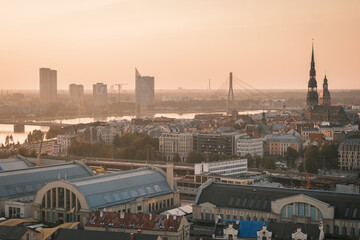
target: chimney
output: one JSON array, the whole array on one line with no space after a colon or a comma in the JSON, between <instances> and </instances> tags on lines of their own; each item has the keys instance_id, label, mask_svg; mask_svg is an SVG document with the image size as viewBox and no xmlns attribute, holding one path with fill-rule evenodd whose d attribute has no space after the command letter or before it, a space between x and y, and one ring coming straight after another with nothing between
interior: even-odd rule
<instances>
[{"instance_id":1,"label":"chimney","mask_svg":"<svg viewBox=\"0 0 360 240\"><path fill-rule=\"evenodd\" d=\"M130 233L130 240L134 240L134 233Z\"/></svg>"},{"instance_id":2,"label":"chimney","mask_svg":"<svg viewBox=\"0 0 360 240\"><path fill-rule=\"evenodd\" d=\"M149 220L152 220L152 214L150 212L149 216Z\"/></svg>"},{"instance_id":3,"label":"chimney","mask_svg":"<svg viewBox=\"0 0 360 240\"><path fill-rule=\"evenodd\" d=\"M167 182L172 190L173 188L174 190L173 175L173 169L174 167L172 163L170 163L172 164L168 163L166 169L166 176Z\"/></svg>"},{"instance_id":4,"label":"chimney","mask_svg":"<svg viewBox=\"0 0 360 240\"><path fill-rule=\"evenodd\" d=\"M67 178L67 174L65 172L64 179L65 181Z\"/></svg>"},{"instance_id":5,"label":"chimney","mask_svg":"<svg viewBox=\"0 0 360 240\"><path fill-rule=\"evenodd\" d=\"M62 178L61 177L60 172L58 175L58 179Z\"/></svg>"},{"instance_id":6,"label":"chimney","mask_svg":"<svg viewBox=\"0 0 360 240\"><path fill-rule=\"evenodd\" d=\"M137 231L138 234L141 234L142 232L141 228L140 230L139 228Z\"/></svg>"},{"instance_id":7,"label":"chimney","mask_svg":"<svg viewBox=\"0 0 360 240\"><path fill-rule=\"evenodd\" d=\"M120 213L120 218L123 219L124 219L124 217L125 213L123 212Z\"/></svg>"},{"instance_id":8,"label":"chimney","mask_svg":"<svg viewBox=\"0 0 360 240\"><path fill-rule=\"evenodd\" d=\"M177 216L176 218L176 215L173 215L173 220L176 220Z\"/></svg>"},{"instance_id":9,"label":"chimney","mask_svg":"<svg viewBox=\"0 0 360 240\"><path fill-rule=\"evenodd\" d=\"M102 210L100 210L100 217L103 217L104 215L104 214Z\"/></svg>"},{"instance_id":10,"label":"chimney","mask_svg":"<svg viewBox=\"0 0 360 240\"><path fill-rule=\"evenodd\" d=\"M169 219L169 214L166 214L166 218Z\"/></svg>"}]
</instances>

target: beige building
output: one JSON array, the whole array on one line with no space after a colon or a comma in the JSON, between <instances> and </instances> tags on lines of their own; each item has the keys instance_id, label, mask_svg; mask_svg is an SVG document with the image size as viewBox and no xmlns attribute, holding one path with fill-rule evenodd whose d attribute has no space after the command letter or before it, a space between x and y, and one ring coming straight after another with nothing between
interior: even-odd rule
<instances>
[{"instance_id":1,"label":"beige building","mask_svg":"<svg viewBox=\"0 0 360 240\"><path fill-rule=\"evenodd\" d=\"M84 87L83 85L71 84L69 86L69 94L70 100L74 102L78 102L83 98L84 94Z\"/></svg>"},{"instance_id":2,"label":"beige building","mask_svg":"<svg viewBox=\"0 0 360 240\"><path fill-rule=\"evenodd\" d=\"M159 151L165 156L168 161L172 161L173 160L174 154L178 153L182 162L184 162L187 160L187 156L189 152L193 149L193 136L192 134L184 133L163 133L159 139Z\"/></svg>"},{"instance_id":3,"label":"beige building","mask_svg":"<svg viewBox=\"0 0 360 240\"><path fill-rule=\"evenodd\" d=\"M301 139L297 136L288 134L284 135L270 135L266 137L265 138L265 153L269 155L277 155L284 156L286 153L288 148L292 148L298 152L302 149L302 143Z\"/></svg>"},{"instance_id":4,"label":"beige building","mask_svg":"<svg viewBox=\"0 0 360 240\"><path fill-rule=\"evenodd\" d=\"M41 103L46 104L57 101L57 71L49 68L40 68L39 72L40 84L40 99Z\"/></svg>"},{"instance_id":5,"label":"beige building","mask_svg":"<svg viewBox=\"0 0 360 240\"><path fill-rule=\"evenodd\" d=\"M97 84L93 84L93 104L96 106L102 106L107 105L108 97L107 89L107 85L102 83L95 83Z\"/></svg>"},{"instance_id":6,"label":"beige building","mask_svg":"<svg viewBox=\"0 0 360 240\"><path fill-rule=\"evenodd\" d=\"M154 77L148 76L141 76L137 69L135 69L135 95L136 105L140 107L141 108L147 108L153 106L155 103L155 98L154 81Z\"/></svg>"},{"instance_id":7,"label":"beige building","mask_svg":"<svg viewBox=\"0 0 360 240\"><path fill-rule=\"evenodd\" d=\"M184 216L167 215L135 213L92 211L85 226L85 230L106 231L115 232L137 233L153 235L161 237L164 240L190 240L190 226L187 220Z\"/></svg>"},{"instance_id":8,"label":"beige building","mask_svg":"<svg viewBox=\"0 0 360 240\"><path fill-rule=\"evenodd\" d=\"M245 220L252 221L267 221L286 222L310 224L317 224L322 220L325 234L345 235L352 237L359 237L360 229L360 195L356 194L350 194L322 191L263 187L217 183L212 181L208 181L199 188L193 209L193 219L199 221L205 221L209 222L214 221L219 216L223 219Z\"/></svg>"},{"instance_id":9,"label":"beige building","mask_svg":"<svg viewBox=\"0 0 360 240\"><path fill-rule=\"evenodd\" d=\"M40 221L55 222L60 223L72 221L79 221L83 227L86 222L90 212L96 209L104 209L111 211L132 213L155 212L160 212L170 208L179 206L180 202L179 192L173 184L173 166L169 165L166 173L160 169L156 168L149 168L139 169L111 174L72 180L60 180L48 183L37 192L34 202L33 209L33 218Z\"/></svg>"},{"instance_id":10,"label":"beige building","mask_svg":"<svg viewBox=\"0 0 360 240\"><path fill-rule=\"evenodd\" d=\"M348 140L344 140L339 146L339 163L340 169L349 170L356 170L360 169L360 139L350 139Z\"/></svg>"}]
</instances>

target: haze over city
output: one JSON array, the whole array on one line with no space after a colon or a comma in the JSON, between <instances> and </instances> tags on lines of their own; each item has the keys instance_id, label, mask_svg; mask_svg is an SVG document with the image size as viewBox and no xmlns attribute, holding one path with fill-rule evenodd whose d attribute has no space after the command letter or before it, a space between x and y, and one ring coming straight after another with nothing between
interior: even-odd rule
<instances>
[{"instance_id":1,"label":"haze over city","mask_svg":"<svg viewBox=\"0 0 360 240\"><path fill-rule=\"evenodd\" d=\"M0 2L0 28L2 33L0 43L0 75L1 89L30 89L34 90L39 88L39 68L44 67L56 69L58 73L58 89L67 89L70 83L84 84L85 89L91 89L93 83L100 82L110 85L122 82L129 83L124 89L134 89L134 68L137 67L142 74L155 77L155 89L176 89L180 87L188 89L208 89L208 79L211 79L211 89L218 89L232 70L235 76L259 89L305 89L308 77L312 38L314 43L316 67L318 79L322 79L326 71L331 89L360 89L360 2L356 0L346 1L216 1L190 1L104 0L78 1L16 0Z\"/></svg>"}]
</instances>

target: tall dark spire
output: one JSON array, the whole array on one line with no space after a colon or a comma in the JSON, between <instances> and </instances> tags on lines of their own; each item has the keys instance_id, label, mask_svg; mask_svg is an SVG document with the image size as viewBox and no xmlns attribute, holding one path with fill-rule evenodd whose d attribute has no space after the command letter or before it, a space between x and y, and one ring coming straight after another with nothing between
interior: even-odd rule
<instances>
[{"instance_id":1,"label":"tall dark spire","mask_svg":"<svg viewBox=\"0 0 360 240\"><path fill-rule=\"evenodd\" d=\"M314 53L314 46L312 43L312 50L311 63L310 76L314 76L315 78L316 74L315 68Z\"/></svg>"}]
</instances>

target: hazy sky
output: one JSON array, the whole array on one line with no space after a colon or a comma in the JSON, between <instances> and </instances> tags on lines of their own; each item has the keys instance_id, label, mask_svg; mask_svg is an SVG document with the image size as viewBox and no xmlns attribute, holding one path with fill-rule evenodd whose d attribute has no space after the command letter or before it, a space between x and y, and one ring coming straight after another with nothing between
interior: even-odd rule
<instances>
[{"instance_id":1,"label":"hazy sky","mask_svg":"<svg viewBox=\"0 0 360 240\"><path fill-rule=\"evenodd\" d=\"M126 0L0 0L0 89L39 89L39 67L48 67L58 70L58 89L67 89L70 83L84 84L86 89L91 88L93 83L103 82L109 85L121 82L129 84L124 89L134 89L134 68L137 67L142 75L155 76L155 89L182 88L208 88L208 79L211 78L213 89L218 89L231 70L235 76L257 88L264 89L269 88L273 89L306 88L310 66L311 42L314 37L316 67L318 86L322 85L323 76L326 70L330 89L351 89L360 88L360 0L266 0L262 1L252 0Z\"/></svg>"}]
</instances>

